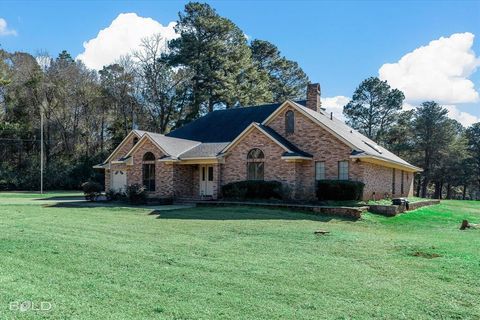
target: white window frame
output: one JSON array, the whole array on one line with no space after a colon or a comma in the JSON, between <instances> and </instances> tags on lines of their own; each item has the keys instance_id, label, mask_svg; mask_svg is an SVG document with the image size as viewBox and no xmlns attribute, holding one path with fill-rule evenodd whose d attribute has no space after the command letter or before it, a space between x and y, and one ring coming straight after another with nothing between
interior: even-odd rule
<instances>
[{"instance_id":1,"label":"white window frame","mask_svg":"<svg viewBox=\"0 0 480 320\"><path fill-rule=\"evenodd\" d=\"M349 161L343 160L345 161L338 161L338 180L349 180Z\"/></svg>"},{"instance_id":2,"label":"white window frame","mask_svg":"<svg viewBox=\"0 0 480 320\"><path fill-rule=\"evenodd\" d=\"M316 161L315 164L315 181L324 180L326 179L325 168L325 161Z\"/></svg>"}]
</instances>

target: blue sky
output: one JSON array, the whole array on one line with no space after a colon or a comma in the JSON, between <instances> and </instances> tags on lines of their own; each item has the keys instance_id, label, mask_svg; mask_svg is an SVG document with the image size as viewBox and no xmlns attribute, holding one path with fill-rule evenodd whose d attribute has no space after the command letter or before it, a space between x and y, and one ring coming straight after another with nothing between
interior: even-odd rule
<instances>
[{"instance_id":1,"label":"blue sky","mask_svg":"<svg viewBox=\"0 0 480 320\"><path fill-rule=\"evenodd\" d=\"M449 107L452 116L466 125L480 120L480 102L478 96L480 89L480 1L427 1L423 2L409 1L396 2L362 1L208 1L220 14L234 21L250 39L258 38L270 41L277 45L285 56L298 62L307 73L312 81L321 83L326 105L338 114L342 105L361 81L367 77L379 75L379 69L386 63L395 64L383 68L381 77L393 85L404 90L407 96L406 108L428 99L434 99ZM97 38L100 30L108 28L121 13L134 13L138 15L120 21L135 24L127 30L147 30L142 27L143 18L151 18L165 27L176 19L186 1L137 1L133 2L111 1L52 1L16 2L2 1L0 5L0 17L7 25L0 23L0 46L9 51L26 51L34 54L40 51L47 51L53 56L65 49L75 57L83 53L91 59L102 53L100 40L105 42L104 46L110 46L109 41L117 41L119 46L125 46L118 37L122 37L126 32L112 32L92 45L85 54L84 42ZM400 58L423 46L423 50L416 51L399 63Z\"/></svg>"}]
</instances>

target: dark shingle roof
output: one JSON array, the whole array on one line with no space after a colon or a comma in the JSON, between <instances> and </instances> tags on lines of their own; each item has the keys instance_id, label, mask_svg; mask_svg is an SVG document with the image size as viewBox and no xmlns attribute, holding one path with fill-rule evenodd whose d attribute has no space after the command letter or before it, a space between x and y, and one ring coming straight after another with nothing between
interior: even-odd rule
<instances>
[{"instance_id":1,"label":"dark shingle roof","mask_svg":"<svg viewBox=\"0 0 480 320\"><path fill-rule=\"evenodd\" d=\"M253 122L261 123L282 104L277 103L251 107L244 107L225 110L218 110L210 113L186 125L167 134L167 136L204 142L231 142L246 128ZM305 101L296 101L300 104L305 104Z\"/></svg>"}]
</instances>

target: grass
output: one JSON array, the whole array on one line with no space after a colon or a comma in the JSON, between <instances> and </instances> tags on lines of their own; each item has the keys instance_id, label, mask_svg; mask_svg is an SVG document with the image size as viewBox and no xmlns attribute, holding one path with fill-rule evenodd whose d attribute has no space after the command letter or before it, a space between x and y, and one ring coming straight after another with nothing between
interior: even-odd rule
<instances>
[{"instance_id":1,"label":"grass","mask_svg":"<svg viewBox=\"0 0 480 320\"><path fill-rule=\"evenodd\" d=\"M159 216L146 209L81 206L50 202L48 207L33 194L0 193L0 319L133 319L400 319L480 319L480 230L458 231L462 218L480 224L480 202L466 201L443 201L440 205L424 208L391 218L369 214L357 222L279 210L239 207L196 208L162 212ZM18 301L51 302L53 308L48 311L9 311L9 303ZM319 228L330 231L328 236L317 236L312 233Z\"/></svg>"},{"instance_id":2,"label":"grass","mask_svg":"<svg viewBox=\"0 0 480 320\"><path fill-rule=\"evenodd\" d=\"M358 207L372 205L392 205L392 199L385 198L385 199L374 200L360 201L355 200L337 201L323 201L322 204L330 206L337 206L354 207ZM429 200L431 199L427 199L418 197L408 197L407 200L411 203L419 202L422 201Z\"/></svg>"}]
</instances>

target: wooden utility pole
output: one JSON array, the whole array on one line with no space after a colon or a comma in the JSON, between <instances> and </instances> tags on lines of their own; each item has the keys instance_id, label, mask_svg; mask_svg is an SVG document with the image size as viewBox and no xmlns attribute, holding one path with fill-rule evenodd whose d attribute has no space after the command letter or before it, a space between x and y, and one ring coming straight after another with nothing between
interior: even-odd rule
<instances>
[{"instance_id":1,"label":"wooden utility pole","mask_svg":"<svg viewBox=\"0 0 480 320\"><path fill-rule=\"evenodd\" d=\"M40 160L40 193L43 194L43 173L44 167L43 169L44 161L44 146L43 135L44 137L43 128L43 117L44 119L43 104L40 108L41 135Z\"/></svg>"}]
</instances>

